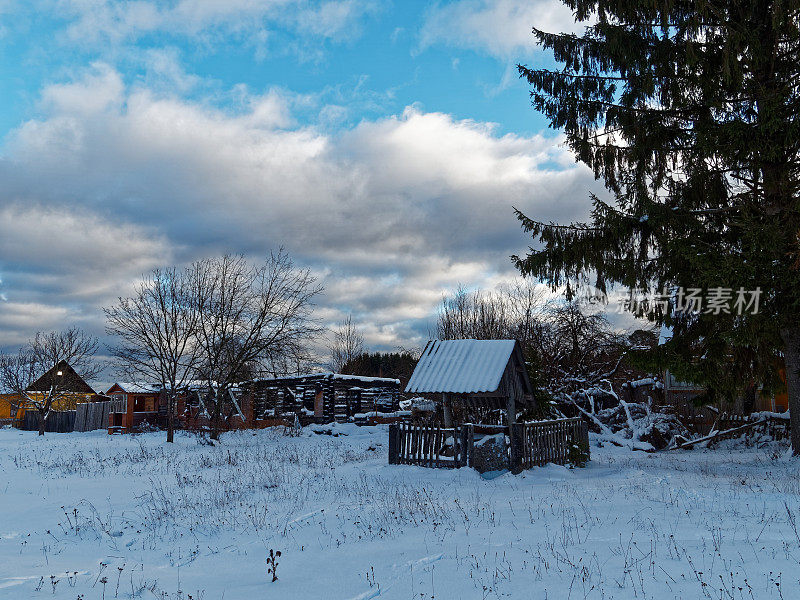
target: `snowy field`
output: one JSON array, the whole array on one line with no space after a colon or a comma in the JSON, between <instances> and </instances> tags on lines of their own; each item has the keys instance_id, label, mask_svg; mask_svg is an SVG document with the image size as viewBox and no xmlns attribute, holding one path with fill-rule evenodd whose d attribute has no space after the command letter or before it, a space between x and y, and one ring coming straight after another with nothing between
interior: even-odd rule
<instances>
[{"instance_id":1,"label":"snowy field","mask_svg":"<svg viewBox=\"0 0 800 600\"><path fill-rule=\"evenodd\" d=\"M162 433L111 437L103 433L37 435L8 429L0 430L0 598L80 599L145 598L194 600L291 599L632 598L788 599L800 598L800 466L780 448L720 450L649 454L593 445L590 466L574 470L553 466L487 480L468 469L451 471L387 465L387 428L336 427L337 437L304 431L301 437L285 437L273 430L225 434L219 447L204 446L195 436L179 434L174 445L164 444ZM272 584L265 560L270 550L279 551L276 582Z\"/></svg>"}]
</instances>

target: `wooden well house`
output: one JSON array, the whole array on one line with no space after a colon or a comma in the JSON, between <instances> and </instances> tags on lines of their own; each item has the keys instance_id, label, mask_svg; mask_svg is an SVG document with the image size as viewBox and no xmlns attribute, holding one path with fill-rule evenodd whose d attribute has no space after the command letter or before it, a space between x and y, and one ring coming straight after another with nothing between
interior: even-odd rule
<instances>
[{"instance_id":1,"label":"wooden well house","mask_svg":"<svg viewBox=\"0 0 800 600\"><path fill-rule=\"evenodd\" d=\"M443 405L444 427L433 424L397 423L389 426L389 463L452 468L471 466L483 472L507 468L514 472L549 463L582 465L589 459L588 428L580 418L525 422L517 422L517 414L533 403L532 388L519 342L513 340L433 340L427 344L406 388L407 393L424 395ZM504 415L504 423L477 421L474 416L493 416Z\"/></svg>"},{"instance_id":2,"label":"wooden well house","mask_svg":"<svg viewBox=\"0 0 800 600\"><path fill-rule=\"evenodd\" d=\"M428 342L404 391L410 394L423 394L442 403L445 427L452 427L454 410L458 415L504 411L506 424L515 424L517 412L529 406L532 401L532 388L520 344L515 340L484 340L463 339L459 340L433 340Z\"/></svg>"},{"instance_id":3,"label":"wooden well house","mask_svg":"<svg viewBox=\"0 0 800 600\"><path fill-rule=\"evenodd\" d=\"M399 403L400 381L393 378L371 377L326 372L292 376L260 379L241 384L240 389L247 403L251 406L254 421L278 419L296 414L308 421L343 421L369 415L375 416L396 411Z\"/></svg>"}]
</instances>

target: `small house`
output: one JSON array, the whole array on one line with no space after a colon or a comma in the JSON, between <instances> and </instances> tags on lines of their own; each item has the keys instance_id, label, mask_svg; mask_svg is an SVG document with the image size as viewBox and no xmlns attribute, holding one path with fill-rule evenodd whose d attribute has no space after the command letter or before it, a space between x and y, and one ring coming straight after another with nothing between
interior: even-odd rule
<instances>
[{"instance_id":1,"label":"small house","mask_svg":"<svg viewBox=\"0 0 800 600\"><path fill-rule=\"evenodd\" d=\"M129 382L115 382L107 391L105 395L111 398L111 408L109 416L109 433L129 433L142 426L145 422L155 425L158 420L160 406L161 386L150 384L145 385Z\"/></svg>"},{"instance_id":2,"label":"small house","mask_svg":"<svg viewBox=\"0 0 800 600\"><path fill-rule=\"evenodd\" d=\"M92 401L97 395L95 391L74 369L67 361L62 360L27 387L26 393L34 399L40 398L43 400L55 390L55 397L50 408L54 411L64 411L75 410L78 403ZM23 401L23 408L34 408L25 406Z\"/></svg>"},{"instance_id":3,"label":"small house","mask_svg":"<svg viewBox=\"0 0 800 600\"><path fill-rule=\"evenodd\" d=\"M526 408L531 404L533 391L520 344L515 340L484 340L460 339L456 340L433 340L428 342L405 389L406 393L431 395L442 403L445 426L452 426L454 408L458 414L484 414L504 410L506 424L515 424L517 412Z\"/></svg>"}]
</instances>

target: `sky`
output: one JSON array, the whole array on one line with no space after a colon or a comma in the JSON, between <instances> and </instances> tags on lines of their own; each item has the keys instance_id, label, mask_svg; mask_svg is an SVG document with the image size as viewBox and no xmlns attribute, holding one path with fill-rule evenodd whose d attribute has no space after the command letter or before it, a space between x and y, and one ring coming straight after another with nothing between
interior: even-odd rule
<instances>
[{"instance_id":1,"label":"sky","mask_svg":"<svg viewBox=\"0 0 800 600\"><path fill-rule=\"evenodd\" d=\"M530 27L552 31L580 31L568 9L555 0L458 0L437 2L357 0L39 0L0 0L0 348L14 349L38 331L77 325L103 337L103 307L130 293L135 282L149 270L228 252L242 253L255 260L282 245L299 265L311 269L325 289L315 313L329 327L351 313L372 350L420 346L427 338L440 300L458 286L491 288L516 276L509 255L525 252L529 242L514 215L512 206L541 221L564 221L587 218L590 194L602 188L585 166L577 164L560 136L530 105L528 87L517 78L516 65L549 66L548 56L535 46Z\"/></svg>"}]
</instances>

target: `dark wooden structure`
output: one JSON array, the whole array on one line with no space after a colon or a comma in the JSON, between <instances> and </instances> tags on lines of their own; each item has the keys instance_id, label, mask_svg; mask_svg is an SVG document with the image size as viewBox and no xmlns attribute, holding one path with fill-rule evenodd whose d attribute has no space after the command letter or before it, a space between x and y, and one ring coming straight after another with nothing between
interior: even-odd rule
<instances>
[{"instance_id":1,"label":"dark wooden structure","mask_svg":"<svg viewBox=\"0 0 800 600\"><path fill-rule=\"evenodd\" d=\"M66 361L62 360L25 389L29 392L47 393L52 389L56 389L59 393L67 392L71 394L91 396L95 395L95 391L86 382Z\"/></svg>"},{"instance_id":2,"label":"dark wooden structure","mask_svg":"<svg viewBox=\"0 0 800 600\"><path fill-rule=\"evenodd\" d=\"M295 414L304 422L320 422L356 420L378 417L397 411L399 407L400 380L391 378L367 377L326 372L294 376L259 379L244 383L239 386L242 405L255 423L278 419L294 419Z\"/></svg>"},{"instance_id":3,"label":"dark wooden structure","mask_svg":"<svg viewBox=\"0 0 800 600\"><path fill-rule=\"evenodd\" d=\"M516 340L433 340L428 342L406 388L406 393L424 395L442 403L443 408L444 426L452 427L454 404L463 410L458 411L461 415L469 414L467 409L502 409L506 414L505 424L512 424L516 421L517 411L531 404L533 391L520 345Z\"/></svg>"}]
</instances>

